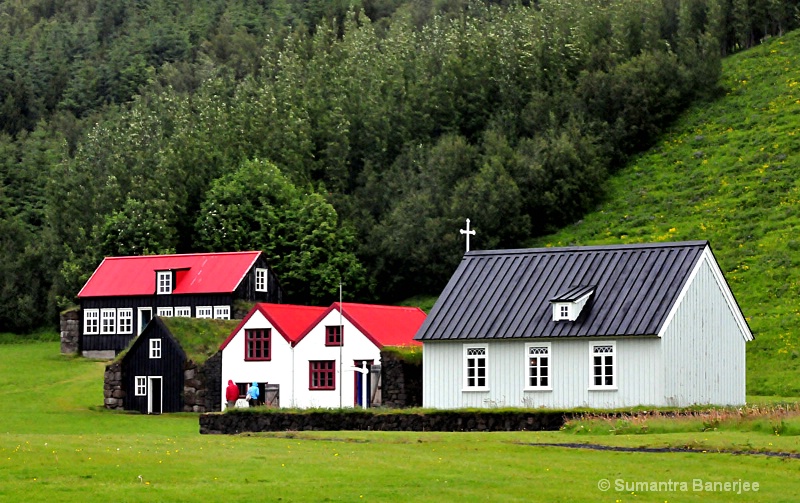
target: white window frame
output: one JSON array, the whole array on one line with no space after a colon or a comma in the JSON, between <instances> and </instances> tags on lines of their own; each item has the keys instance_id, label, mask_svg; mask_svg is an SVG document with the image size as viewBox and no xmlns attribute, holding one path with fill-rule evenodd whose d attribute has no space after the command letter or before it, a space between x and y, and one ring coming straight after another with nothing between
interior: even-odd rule
<instances>
[{"instance_id":1,"label":"white window frame","mask_svg":"<svg viewBox=\"0 0 800 503\"><path fill-rule=\"evenodd\" d=\"M116 334L116 309L110 308L112 309L100 309L100 333L107 335L112 334Z\"/></svg>"},{"instance_id":2,"label":"white window frame","mask_svg":"<svg viewBox=\"0 0 800 503\"><path fill-rule=\"evenodd\" d=\"M213 319L222 319L226 320L230 319L230 306L214 306L213 313Z\"/></svg>"},{"instance_id":3,"label":"white window frame","mask_svg":"<svg viewBox=\"0 0 800 503\"><path fill-rule=\"evenodd\" d=\"M268 269L264 268L255 268L255 292L268 292L268 280L267 282L268 274Z\"/></svg>"},{"instance_id":4,"label":"white window frame","mask_svg":"<svg viewBox=\"0 0 800 503\"><path fill-rule=\"evenodd\" d=\"M84 334L90 335L94 335L99 334L100 320L100 309L85 309L84 312Z\"/></svg>"},{"instance_id":5,"label":"white window frame","mask_svg":"<svg viewBox=\"0 0 800 503\"><path fill-rule=\"evenodd\" d=\"M172 271L157 271L157 287L156 292L160 295L167 294L171 294L173 289L172 281L173 279Z\"/></svg>"},{"instance_id":6,"label":"white window frame","mask_svg":"<svg viewBox=\"0 0 800 503\"><path fill-rule=\"evenodd\" d=\"M162 338L154 338L149 340L149 357L152 359L160 359L162 355Z\"/></svg>"},{"instance_id":7,"label":"white window frame","mask_svg":"<svg viewBox=\"0 0 800 503\"><path fill-rule=\"evenodd\" d=\"M487 344L465 344L463 351L463 391L489 391L489 381L488 377L489 369L489 353ZM476 371L474 376L470 376L470 359L473 357L479 357L482 356L484 361L483 368L483 385L478 384L478 380L481 378L479 370L481 367L476 360L474 367ZM470 379L474 377L475 381L476 384L470 385ZM471 354L482 350L482 354Z\"/></svg>"},{"instance_id":8,"label":"white window frame","mask_svg":"<svg viewBox=\"0 0 800 503\"><path fill-rule=\"evenodd\" d=\"M137 335L141 334L146 326L153 317L153 311L152 307L138 307L138 316L137 318L138 322L138 326ZM149 313L149 318L147 322L144 321L144 313Z\"/></svg>"},{"instance_id":9,"label":"white window frame","mask_svg":"<svg viewBox=\"0 0 800 503\"><path fill-rule=\"evenodd\" d=\"M147 396L147 376L135 376L134 389L134 396Z\"/></svg>"},{"instance_id":10,"label":"white window frame","mask_svg":"<svg viewBox=\"0 0 800 503\"><path fill-rule=\"evenodd\" d=\"M157 307L157 316L162 317L173 317L174 313L174 311L173 307Z\"/></svg>"},{"instance_id":11,"label":"white window frame","mask_svg":"<svg viewBox=\"0 0 800 503\"><path fill-rule=\"evenodd\" d=\"M618 364L617 366L618 355L616 349L616 341L599 341L589 343L589 390L595 390L599 391L608 390L618 390ZM599 356L602 358L601 363L601 380L603 384L599 385L595 384L595 356ZM606 357L611 356L611 384L605 384L606 378ZM602 348L611 348L601 353L595 353L596 348Z\"/></svg>"},{"instance_id":12,"label":"white window frame","mask_svg":"<svg viewBox=\"0 0 800 503\"><path fill-rule=\"evenodd\" d=\"M117 327L119 334L133 334L133 308L119 308L117 311Z\"/></svg>"},{"instance_id":13,"label":"white window frame","mask_svg":"<svg viewBox=\"0 0 800 503\"><path fill-rule=\"evenodd\" d=\"M191 307L189 306L178 306L180 307L175 307L175 312L174 316L177 317L191 317Z\"/></svg>"},{"instance_id":14,"label":"white window frame","mask_svg":"<svg viewBox=\"0 0 800 503\"><path fill-rule=\"evenodd\" d=\"M552 373L553 367L553 358L551 342L539 342L537 343L526 343L525 348L525 359L524 363L525 373L525 380L524 391L552 391L552 387L553 377ZM542 368L547 368L547 385L531 385L530 380L531 377L530 372L531 367L530 360L533 357L541 358L543 356L547 358L547 366L542 366L540 360L537 361L537 383L540 382ZM531 354L532 350L545 351L547 352L536 355Z\"/></svg>"},{"instance_id":15,"label":"white window frame","mask_svg":"<svg viewBox=\"0 0 800 503\"><path fill-rule=\"evenodd\" d=\"M196 318L213 318L213 306L196 306Z\"/></svg>"}]
</instances>

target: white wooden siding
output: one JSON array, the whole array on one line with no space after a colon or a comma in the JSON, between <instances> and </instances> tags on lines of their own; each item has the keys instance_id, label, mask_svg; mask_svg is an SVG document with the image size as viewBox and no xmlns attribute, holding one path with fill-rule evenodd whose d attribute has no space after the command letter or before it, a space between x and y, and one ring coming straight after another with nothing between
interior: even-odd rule
<instances>
[{"instance_id":1,"label":"white wooden siding","mask_svg":"<svg viewBox=\"0 0 800 503\"><path fill-rule=\"evenodd\" d=\"M663 333L665 399L669 405L684 406L695 404L740 405L745 404L745 340L750 334L744 334L735 314L723 293L723 287L715 275L707 253L701 261L698 270L680 302L673 318Z\"/></svg>"},{"instance_id":2,"label":"white wooden siding","mask_svg":"<svg viewBox=\"0 0 800 503\"><path fill-rule=\"evenodd\" d=\"M375 364L380 363L380 349L351 323L346 317L342 317L343 333L343 345L341 349L342 365L340 366L340 346L325 346L326 326L335 326L340 324L338 311L333 310L315 326L308 333L295 347L296 378L295 395L296 407L305 408L319 407L336 408L340 407L340 398L343 407L353 407L355 402L355 372L351 370L341 370L341 367L352 367L355 360L373 360ZM336 390L309 390L309 361L334 360L336 370L335 374Z\"/></svg>"},{"instance_id":3,"label":"white wooden siding","mask_svg":"<svg viewBox=\"0 0 800 503\"><path fill-rule=\"evenodd\" d=\"M235 382L266 382L279 385L279 399L281 407L293 407L295 382L294 373L294 351L286 340L278 331L264 316L260 311L256 311L231 340L222 352L222 382L221 411L226 408L225 391L229 379ZM245 329L265 329L271 329L271 361L245 361Z\"/></svg>"},{"instance_id":4,"label":"white wooden siding","mask_svg":"<svg viewBox=\"0 0 800 503\"><path fill-rule=\"evenodd\" d=\"M536 340L502 341L473 341L477 343L488 343L488 391L464 391L462 387L463 377L463 348L468 341L449 342L437 341L424 342L423 351L423 406L446 409L468 407L525 407L570 408L577 407L610 408L644 405L664 405L660 340L654 337L639 338L619 338L548 340L551 344L550 366L552 391L525 391L527 372L525 344ZM590 391L590 354L592 342L616 340L616 364L618 389L613 391Z\"/></svg>"}]
</instances>

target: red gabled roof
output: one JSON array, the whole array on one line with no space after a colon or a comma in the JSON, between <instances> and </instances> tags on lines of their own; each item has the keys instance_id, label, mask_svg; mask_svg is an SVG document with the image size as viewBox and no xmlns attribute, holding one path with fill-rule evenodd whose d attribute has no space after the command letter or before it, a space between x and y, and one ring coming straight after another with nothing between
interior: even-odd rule
<instances>
[{"instance_id":1,"label":"red gabled roof","mask_svg":"<svg viewBox=\"0 0 800 503\"><path fill-rule=\"evenodd\" d=\"M176 270L176 278L172 294L229 293L235 291L239 284L261 253L261 251L208 253L118 257L106 257L98 267L79 293L78 298L94 297L154 295L156 286L156 271Z\"/></svg>"},{"instance_id":2,"label":"red gabled roof","mask_svg":"<svg viewBox=\"0 0 800 503\"><path fill-rule=\"evenodd\" d=\"M379 348L386 346L397 346L422 345L413 339L426 317L425 312L416 307L406 307L350 303L342 303L342 315L346 318ZM303 333L296 342L302 339L332 311L338 311L340 303L335 302L312 324Z\"/></svg>"},{"instance_id":3,"label":"red gabled roof","mask_svg":"<svg viewBox=\"0 0 800 503\"><path fill-rule=\"evenodd\" d=\"M317 320L320 314L327 311L327 308L321 307L266 303L257 303L228 337L220 346L220 350L223 350L255 312L260 312L292 346L312 323Z\"/></svg>"}]
</instances>

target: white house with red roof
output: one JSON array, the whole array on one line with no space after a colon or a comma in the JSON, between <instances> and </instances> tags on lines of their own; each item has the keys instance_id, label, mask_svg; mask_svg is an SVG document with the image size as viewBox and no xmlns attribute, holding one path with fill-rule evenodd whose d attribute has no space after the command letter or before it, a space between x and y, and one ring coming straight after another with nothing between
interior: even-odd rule
<instances>
[{"instance_id":1,"label":"white house with red roof","mask_svg":"<svg viewBox=\"0 0 800 503\"><path fill-rule=\"evenodd\" d=\"M225 389L229 380L233 380L240 388L240 395L244 396L247 388L252 382L257 382L261 391L260 400L271 405L292 406L295 383L294 345L307 328L325 312L327 308L284 304L258 303L220 346L222 357L222 389ZM221 411L226 408L224 392L221 401Z\"/></svg>"},{"instance_id":2,"label":"white house with red roof","mask_svg":"<svg viewBox=\"0 0 800 503\"><path fill-rule=\"evenodd\" d=\"M369 406L373 401L377 387L377 380L370 371L373 365L380 364L380 350L386 346L407 346L420 344L412 339L427 315L419 308L337 302L333 304L298 338L294 349L296 385L294 400L298 407L335 407ZM363 373L356 368L368 371Z\"/></svg>"},{"instance_id":3,"label":"white house with red roof","mask_svg":"<svg viewBox=\"0 0 800 503\"><path fill-rule=\"evenodd\" d=\"M242 394L249 383L256 382L261 390L261 400L274 406L303 408L322 407L352 407L371 404L378 382L373 376L372 367L380 363L380 350L386 346L420 345L413 338L427 315L418 308L348 303L334 303L329 308L259 303L254 308L220 348L222 353L222 390L231 379L238 385ZM367 373L358 372L355 368L363 368Z\"/></svg>"},{"instance_id":4,"label":"white house with red roof","mask_svg":"<svg viewBox=\"0 0 800 503\"><path fill-rule=\"evenodd\" d=\"M78 294L81 311L81 325L80 350L85 356L111 358L128 345L132 338L139 334L154 316L228 319L232 317L235 300L280 302L282 295L277 279L269 268L264 254L259 251L241 252L184 254L118 257L107 257L101 263Z\"/></svg>"}]
</instances>

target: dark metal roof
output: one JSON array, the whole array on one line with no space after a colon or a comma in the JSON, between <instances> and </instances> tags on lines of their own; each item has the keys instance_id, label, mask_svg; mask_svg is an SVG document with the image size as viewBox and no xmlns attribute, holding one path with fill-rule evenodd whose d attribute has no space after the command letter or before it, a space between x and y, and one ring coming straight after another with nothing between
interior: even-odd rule
<instances>
[{"instance_id":1,"label":"dark metal roof","mask_svg":"<svg viewBox=\"0 0 800 503\"><path fill-rule=\"evenodd\" d=\"M590 293L594 291L595 285L584 286L578 285L571 288L564 292L557 295L551 299L550 298L551 302L572 302L576 301L585 295Z\"/></svg>"},{"instance_id":2,"label":"dark metal roof","mask_svg":"<svg viewBox=\"0 0 800 503\"><path fill-rule=\"evenodd\" d=\"M642 335L657 335L660 329L695 265L708 244L706 240L687 242L485 251L475 251L467 253L415 337L419 340L486 339ZM577 321L553 321L551 300L575 293L575 285L594 286L593 299Z\"/></svg>"}]
</instances>

